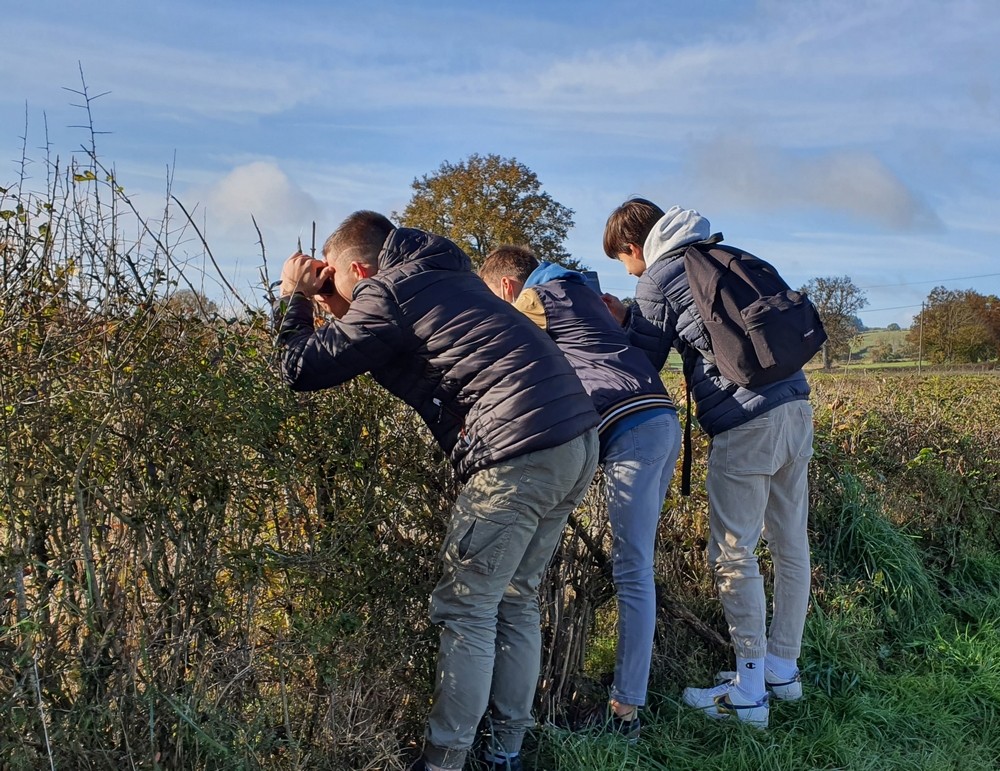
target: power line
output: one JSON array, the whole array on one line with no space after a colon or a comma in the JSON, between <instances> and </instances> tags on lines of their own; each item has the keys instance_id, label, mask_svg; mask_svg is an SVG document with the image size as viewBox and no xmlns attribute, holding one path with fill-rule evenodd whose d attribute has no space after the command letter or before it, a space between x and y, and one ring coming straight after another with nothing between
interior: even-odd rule
<instances>
[{"instance_id":1,"label":"power line","mask_svg":"<svg viewBox=\"0 0 1000 771\"><path fill-rule=\"evenodd\" d=\"M953 281L959 281L1000 276L1000 273L995 273L991 274L984 274L973 276L945 279L908 282L892 284L876 285L864 287L859 287L859 289L870 289L909 286L923 284L938 284ZM904 306L908 308L913 306Z\"/></svg>"},{"instance_id":2,"label":"power line","mask_svg":"<svg viewBox=\"0 0 1000 771\"><path fill-rule=\"evenodd\" d=\"M914 304L901 306L896 306L887 308L873 309L859 309L859 313L872 313L876 312L894 310L921 307L923 303Z\"/></svg>"}]
</instances>

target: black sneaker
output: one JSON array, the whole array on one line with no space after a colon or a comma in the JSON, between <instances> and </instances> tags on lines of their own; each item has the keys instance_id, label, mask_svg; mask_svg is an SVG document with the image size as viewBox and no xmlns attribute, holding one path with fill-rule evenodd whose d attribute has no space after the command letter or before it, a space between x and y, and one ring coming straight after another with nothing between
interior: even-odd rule
<instances>
[{"instance_id":1,"label":"black sneaker","mask_svg":"<svg viewBox=\"0 0 1000 771\"><path fill-rule=\"evenodd\" d=\"M428 768L425 761L422 756L407 767L407 771L427 771Z\"/></svg>"},{"instance_id":2,"label":"black sneaker","mask_svg":"<svg viewBox=\"0 0 1000 771\"><path fill-rule=\"evenodd\" d=\"M611 732L618 735L627 740L628 744L634 744L638 742L640 736L641 726L641 721L638 714L631 720L625 720L612 712L608 725Z\"/></svg>"},{"instance_id":3,"label":"black sneaker","mask_svg":"<svg viewBox=\"0 0 1000 771\"><path fill-rule=\"evenodd\" d=\"M519 754L513 758L500 761L488 760L484 758L480 759L481 767L485 771L523 771L522 762Z\"/></svg>"}]
</instances>

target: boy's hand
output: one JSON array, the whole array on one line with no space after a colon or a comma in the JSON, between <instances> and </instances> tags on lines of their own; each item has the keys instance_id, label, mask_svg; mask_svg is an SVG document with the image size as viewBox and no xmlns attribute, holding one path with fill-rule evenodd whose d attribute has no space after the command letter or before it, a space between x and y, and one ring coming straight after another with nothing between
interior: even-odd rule
<instances>
[{"instance_id":1,"label":"boy's hand","mask_svg":"<svg viewBox=\"0 0 1000 771\"><path fill-rule=\"evenodd\" d=\"M282 269L280 293L285 296L298 292L310 298L315 297L324 283L328 280L333 281L334 270L327 263L298 252L287 259Z\"/></svg>"},{"instance_id":2,"label":"boy's hand","mask_svg":"<svg viewBox=\"0 0 1000 771\"><path fill-rule=\"evenodd\" d=\"M601 295L605 305L614 318L616 319L619 325L623 325L625 321L627 310L623 303L615 296L606 293Z\"/></svg>"}]
</instances>

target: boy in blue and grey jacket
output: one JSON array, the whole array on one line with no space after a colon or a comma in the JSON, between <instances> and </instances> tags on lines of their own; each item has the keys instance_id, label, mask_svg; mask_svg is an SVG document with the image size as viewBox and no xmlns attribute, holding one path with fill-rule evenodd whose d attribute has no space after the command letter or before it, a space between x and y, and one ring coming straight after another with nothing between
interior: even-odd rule
<instances>
[{"instance_id":1,"label":"boy in blue and grey jacket","mask_svg":"<svg viewBox=\"0 0 1000 771\"><path fill-rule=\"evenodd\" d=\"M582 274L549 262L539 262L528 248L506 245L489 254L480 269L480 276L495 294L513 305L549 334L571 363L599 413L600 461L605 471L608 511L613 534L612 565L619 606L619 638L611 702L616 728L631 737L638 736L638 708L645 704L655 623L655 590L653 576L653 552L658 521L679 451L680 433L676 410L658 374L643 352L629 344L625 334Z\"/></svg>"},{"instance_id":2,"label":"boy in blue and grey jacket","mask_svg":"<svg viewBox=\"0 0 1000 771\"><path fill-rule=\"evenodd\" d=\"M762 728L769 724L769 693L779 700L796 700L803 696L798 664L811 580L808 535L808 468L812 450L813 430L808 381L802 371L767 385L747 389L727 379L719 370L707 326L696 307L682 257L689 244L718 242L722 235L713 235L709 220L696 211L675 206L666 211L647 199L632 198L615 209L608 218L603 238L606 255L622 262L628 272L638 278L635 305L628 310L614 297L604 296L613 314L623 323L629 340L646 353L654 367L661 367L672 347L680 353L699 424L711 438L705 485L709 500L709 531L708 552L735 653L736 670L719 673L716 687L684 689L683 701L713 719L737 719ZM763 538L773 562L774 588L769 624L763 579L755 549Z\"/></svg>"}]
</instances>

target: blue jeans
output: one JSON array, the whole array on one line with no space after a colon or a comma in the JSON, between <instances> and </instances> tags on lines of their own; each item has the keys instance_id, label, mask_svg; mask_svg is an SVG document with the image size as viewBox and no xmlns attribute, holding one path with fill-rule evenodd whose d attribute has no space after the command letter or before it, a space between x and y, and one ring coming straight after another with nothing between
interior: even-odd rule
<instances>
[{"instance_id":1,"label":"blue jeans","mask_svg":"<svg viewBox=\"0 0 1000 771\"><path fill-rule=\"evenodd\" d=\"M495 749L510 753L519 751L526 730L534 725L531 709L539 675L541 644L538 592L542 574L561 538L568 517L587 491L598 463L597 430L593 429L563 445L502 461L474 475L461 490L453 509L450 527L442 548L444 572L430 599L430 619L441 628L435 692L425 734L424 756L433 764L449 769L462 767L481 718L489 706Z\"/></svg>"},{"instance_id":2,"label":"blue jeans","mask_svg":"<svg viewBox=\"0 0 1000 771\"><path fill-rule=\"evenodd\" d=\"M645 705L656 617L655 589L653 569L655 541L660 514L680 449L680 428L676 412L668 411L641 423L612 440L606 449L603 461L606 483L607 504L613 539L612 551L613 575L618 601L619 620L615 677L610 696L621 704Z\"/></svg>"}]
</instances>

